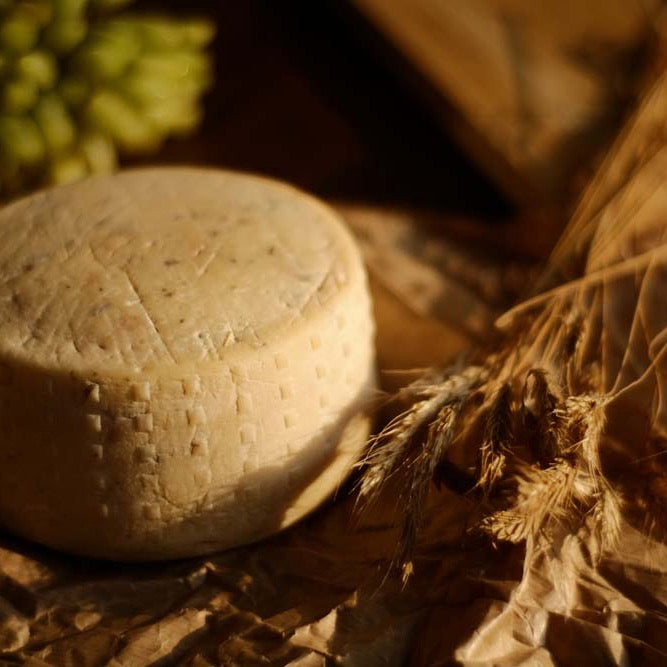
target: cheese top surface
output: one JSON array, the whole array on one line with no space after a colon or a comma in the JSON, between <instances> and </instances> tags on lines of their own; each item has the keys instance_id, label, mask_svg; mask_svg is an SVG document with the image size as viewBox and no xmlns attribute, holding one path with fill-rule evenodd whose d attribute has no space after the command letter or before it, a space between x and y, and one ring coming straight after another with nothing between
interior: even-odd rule
<instances>
[{"instance_id":1,"label":"cheese top surface","mask_svg":"<svg viewBox=\"0 0 667 667\"><path fill-rule=\"evenodd\" d=\"M306 317L310 307L334 298L341 287L363 270L351 237L328 207L291 188L262 178L226 172L184 168L131 170L117 175L95 177L76 184L42 192L8 206L0 214L0 356L51 370L129 374L207 366L264 346Z\"/></svg>"}]
</instances>

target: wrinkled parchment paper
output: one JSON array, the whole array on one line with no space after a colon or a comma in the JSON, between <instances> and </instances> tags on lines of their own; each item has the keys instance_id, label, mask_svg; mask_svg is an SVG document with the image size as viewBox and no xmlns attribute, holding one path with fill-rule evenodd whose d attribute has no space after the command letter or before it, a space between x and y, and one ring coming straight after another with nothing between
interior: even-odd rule
<instances>
[{"instance_id":1,"label":"wrinkled parchment paper","mask_svg":"<svg viewBox=\"0 0 667 667\"><path fill-rule=\"evenodd\" d=\"M333 501L291 530L265 542L211 557L164 564L126 565L88 561L59 554L2 535L0 545L0 664L53 665L362 665L663 665L667 663L667 558L665 510L667 506L667 242L667 128L664 114L667 74L659 80L591 186L533 296L501 318L499 332L489 345L519 347L500 372L510 374L539 365L582 378L605 400L604 476L622 498L619 540L611 549L599 541L591 519L573 530L554 531L551 540L491 540L469 530L470 518L480 510L472 496L434 488L429 496L414 562L414 573L404 585L388 567L397 544L396 516L402 511L392 484L386 485L380 498L362 512L356 511L354 484L344 485ZM479 317L467 311L443 323L467 336L501 303L471 288L459 303L479 304ZM383 272L370 260L371 272L394 297L406 288L390 269ZM408 304L420 316L429 316L438 297ZM421 243L415 256L422 277L432 270ZM455 304L463 292L460 284L447 303ZM575 321L580 332L573 344L570 325ZM568 349L570 362L563 364L562 351Z\"/></svg>"}]
</instances>

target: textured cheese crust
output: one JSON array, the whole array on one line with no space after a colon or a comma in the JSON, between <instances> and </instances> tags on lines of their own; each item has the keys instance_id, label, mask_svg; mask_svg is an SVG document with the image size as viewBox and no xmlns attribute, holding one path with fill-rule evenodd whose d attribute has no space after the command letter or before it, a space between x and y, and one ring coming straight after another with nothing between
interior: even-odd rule
<instances>
[{"instance_id":1,"label":"textured cheese crust","mask_svg":"<svg viewBox=\"0 0 667 667\"><path fill-rule=\"evenodd\" d=\"M60 549L104 558L157 559L206 553L261 538L304 516L335 489L364 444L368 422L358 415L374 385L373 330L365 273L354 241L333 212L315 200L287 186L253 176L210 170L180 168L139 170L101 177L37 194L0 210L0 522L18 534Z\"/></svg>"}]
</instances>

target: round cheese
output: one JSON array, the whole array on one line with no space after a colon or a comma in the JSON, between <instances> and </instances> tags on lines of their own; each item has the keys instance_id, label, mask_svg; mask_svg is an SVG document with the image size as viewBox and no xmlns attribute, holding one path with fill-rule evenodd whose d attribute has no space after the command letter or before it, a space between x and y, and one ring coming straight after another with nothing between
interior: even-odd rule
<instances>
[{"instance_id":1,"label":"round cheese","mask_svg":"<svg viewBox=\"0 0 667 667\"><path fill-rule=\"evenodd\" d=\"M369 429L362 412L374 385L373 328L365 274L357 247L337 216L321 203L288 186L255 176L191 168L144 169L99 177L35 194L0 211L0 523L18 534L59 549L103 558L156 559L202 554L256 540L294 522L323 501L338 486L363 446Z\"/></svg>"}]
</instances>

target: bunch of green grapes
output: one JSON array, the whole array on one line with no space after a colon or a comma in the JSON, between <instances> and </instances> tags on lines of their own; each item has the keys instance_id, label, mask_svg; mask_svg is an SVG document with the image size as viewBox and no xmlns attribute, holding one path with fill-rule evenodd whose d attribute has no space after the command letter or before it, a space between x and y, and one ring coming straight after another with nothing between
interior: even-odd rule
<instances>
[{"instance_id":1,"label":"bunch of green grapes","mask_svg":"<svg viewBox=\"0 0 667 667\"><path fill-rule=\"evenodd\" d=\"M203 20L177 20L160 17L113 13L132 0L0 0L0 196L47 183L60 183L78 179L89 173L111 171L116 167L118 151L132 153L154 151L168 135L188 133L200 123L200 97L211 82L211 62L204 49L213 37L213 25Z\"/></svg>"}]
</instances>

